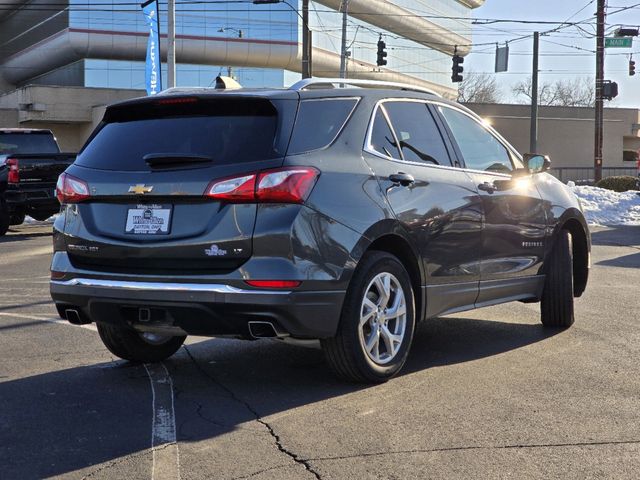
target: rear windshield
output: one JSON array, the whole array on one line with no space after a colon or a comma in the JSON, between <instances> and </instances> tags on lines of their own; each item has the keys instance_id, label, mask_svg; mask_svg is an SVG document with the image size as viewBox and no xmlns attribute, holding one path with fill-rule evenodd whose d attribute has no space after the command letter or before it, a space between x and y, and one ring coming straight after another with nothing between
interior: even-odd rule
<instances>
[{"instance_id":1,"label":"rear windshield","mask_svg":"<svg viewBox=\"0 0 640 480\"><path fill-rule=\"evenodd\" d=\"M52 134L48 133L0 133L0 154L36 154L59 153L59 149L55 140Z\"/></svg>"},{"instance_id":2,"label":"rear windshield","mask_svg":"<svg viewBox=\"0 0 640 480\"><path fill-rule=\"evenodd\" d=\"M149 103L109 110L105 116L105 122L78 156L75 164L91 168L127 171L150 170L150 166L145 161L145 156L166 155L176 158L179 163L181 154L186 164L195 156L211 158L211 165L251 162L281 157L274 149L274 142L278 125L277 111L273 105L266 101L195 101L182 104L167 104Z\"/></svg>"}]
</instances>

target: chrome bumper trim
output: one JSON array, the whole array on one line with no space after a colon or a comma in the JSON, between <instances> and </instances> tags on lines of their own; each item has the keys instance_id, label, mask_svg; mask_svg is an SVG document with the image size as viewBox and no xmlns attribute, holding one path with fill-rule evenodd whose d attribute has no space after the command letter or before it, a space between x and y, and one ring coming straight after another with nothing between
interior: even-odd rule
<instances>
[{"instance_id":1,"label":"chrome bumper trim","mask_svg":"<svg viewBox=\"0 0 640 480\"><path fill-rule=\"evenodd\" d=\"M88 287L109 288L121 290L144 291L162 291L185 292L203 292L210 293L252 295L252 294L285 295L290 294L292 291L270 290L247 290L223 284L176 283L156 282L143 282L108 280L104 280L89 278L75 278L67 281L63 281L51 280L50 283L54 285L67 286L77 286Z\"/></svg>"}]
</instances>

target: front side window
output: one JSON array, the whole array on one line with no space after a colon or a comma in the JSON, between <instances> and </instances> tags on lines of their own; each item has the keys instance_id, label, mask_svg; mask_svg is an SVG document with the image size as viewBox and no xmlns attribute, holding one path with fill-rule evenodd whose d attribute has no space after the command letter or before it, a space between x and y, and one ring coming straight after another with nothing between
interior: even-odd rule
<instances>
[{"instance_id":1,"label":"front side window","mask_svg":"<svg viewBox=\"0 0 640 480\"><path fill-rule=\"evenodd\" d=\"M510 173L513 169L511 158L507 149L499 140L477 121L460 111L446 107L439 107L440 111L446 120L453 134L464 159L467 168L477 170L504 173Z\"/></svg>"},{"instance_id":2,"label":"front side window","mask_svg":"<svg viewBox=\"0 0 640 480\"><path fill-rule=\"evenodd\" d=\"M426 104L421 102L397 101L383 103L387 112L399 143L404 159L408 161L450 166L450 160L445 145L438 127Z\"/></svg>"},{"instance_id":3,"label":"front side window","mask_svg":"<svg viewBox=\"0 0 640 480\"><path fill-rule=\"evenodd\" d=\"M372 149L383 155L394 158L399 159L401 158L395 139L388 123L383 113L382 108L378 108L375 116L371 134L371 138L370 142Z\"/></svg>"}]
</instances>

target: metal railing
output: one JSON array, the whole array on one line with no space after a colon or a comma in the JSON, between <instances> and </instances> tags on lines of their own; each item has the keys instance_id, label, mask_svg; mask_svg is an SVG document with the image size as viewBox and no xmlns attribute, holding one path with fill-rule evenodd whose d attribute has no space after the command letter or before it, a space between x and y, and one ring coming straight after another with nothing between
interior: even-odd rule
<instances>
[{"instance_id":1,"label":"metal railing","mask_svg":"<svg viewBox=\"0 0 640 480\"><path fill-rule=\"evenodd\" d=\"M565 183L569 181L573 181L577 184L588 185L593 185L595 176L593 167L553 167L548 171L561 181ZM627 175L636 177L638 175L638 171L635 166L629 167L602 167L602 179L611 176L622 176Z\"/></svg>"}]
</instances>

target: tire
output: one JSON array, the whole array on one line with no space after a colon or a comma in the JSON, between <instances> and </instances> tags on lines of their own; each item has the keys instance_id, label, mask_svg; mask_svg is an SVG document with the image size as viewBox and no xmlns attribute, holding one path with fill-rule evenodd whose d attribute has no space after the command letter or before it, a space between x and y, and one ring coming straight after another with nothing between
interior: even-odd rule
<instances>
[{"instance_id":1,"label":"tire","mask_svg":"<svg viewBox=\"0 0 640 480\"><path fill-rule=\"evenodd\" d=\"M548 259L548 264L545 269L546 277L541 302L541 323L547 327L568 328L574 323L574 292L572 235L566 230L561 230Z\"/></svg>"},{"instance_id":2,"label":"tire","mask_svg":"<svg viewBox=\"0 0 640 480\"><path fill-rule=\"evenodd\" d=\"M25 217L26 216L23 212L22 214L15 214L10 216L10 225L14 226L15 225L20 225L24 223Z\"/></svg>"},{"instance_id":3,"label":"tire","mask_svg":"<svg viewBox=\"0 0 640 480\"><path fill-rule=\"evenodd\" d=\"M158 341L147 339L140 333L132 329L118 327L102 323L97 323L98 332L104 344L110 352L122 359L134 362L148 363L159 362L173 355L181 346L185 340L186 336L159 337Z\"/></svg>"},{"instance_id":4,"label":"tire","mask_svg":"<svg viewBox=\"0 0 640 480\"><path fill-rule=\"evenodd\" d=\"M0 202L0 237L5 235L7 232L9 228L10 224L10 216L4 208L2 208L2 204Z\"/></svg>"},{"instance_id":5,"label":"tire","mask_svg":"<svg viewBox=\"0 0 640 480\"><path fill-rule=\"evenodd\" d=\"M338 376L348 381L362 383L383 383L398 373L406 361L412 341L415 325L415 307L414 294L409 276L406 270L396 257L383 252L371 251L364 255L350 283L343 307L336 337L321 340L322 347L329 365ZM396 305L397 316L385 318L386 307ZM381 289L390 292L384 296ZM367 349L367 344L374 346ZM377 305L383 308L372 308ZM364 322L361 327L361 316Z\"/></svg>"}]
</instances>

